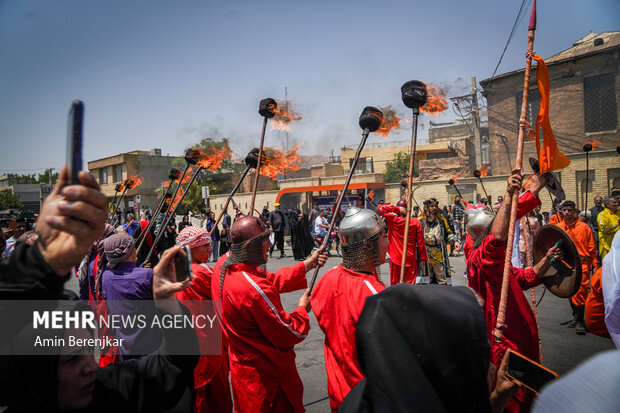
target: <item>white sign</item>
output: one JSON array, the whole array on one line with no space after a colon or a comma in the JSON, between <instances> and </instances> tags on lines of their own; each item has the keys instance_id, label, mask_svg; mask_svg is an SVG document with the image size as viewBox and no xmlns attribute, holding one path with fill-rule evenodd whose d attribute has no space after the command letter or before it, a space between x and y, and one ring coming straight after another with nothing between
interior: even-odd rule
<instances>
[{"instance_id":1,"label":"white sign","mask_svg":"<svg viewBox=\"0 0 620 413\"><path fill-rule=\"evenodd\" d=\"M133 208L134 206L134 201L128 201L128 208Z\"/></svg>"},{"instance_id":2,"label":"white sign","mask_svg":"<svg viewBox=\"0 0 620 413\"><path fill-rule=\"evenodd\" d=\"M209 186L203 186L201 187L202 191L202 198L204 199L208 199L209 197Z\"/></svg>"},{"instance_id":3,"label":"white sign","mask_svg":"<svg viewBox=\"0 0 620 413\"><path fill-rule=\"evenodd\" d=\"M141 195L136 195L135 198L135 202L138 204L142 203L141 202Z\"/></svg>"}]
</instances>

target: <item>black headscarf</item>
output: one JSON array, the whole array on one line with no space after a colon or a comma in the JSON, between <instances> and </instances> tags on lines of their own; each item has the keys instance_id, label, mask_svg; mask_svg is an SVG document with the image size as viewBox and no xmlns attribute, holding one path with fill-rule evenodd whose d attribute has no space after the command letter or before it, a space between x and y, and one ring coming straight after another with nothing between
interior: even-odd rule
<instances>
[{"instance_id":1,"label":"black headscarf","mask_svg":"<svg viewBox=\"0 0 620 413\"><path fill-rule=\"evenodd\" d=\"M356 334L357 353L361 368L367 378L353 388L342 404L339 412L490 412L488 387L486 379L489 366L489 344L487 339L484 313L472 291L465 287L425 286L406 284L399 284L368 298L358 322Z\"/></svg>"}]
</instances>

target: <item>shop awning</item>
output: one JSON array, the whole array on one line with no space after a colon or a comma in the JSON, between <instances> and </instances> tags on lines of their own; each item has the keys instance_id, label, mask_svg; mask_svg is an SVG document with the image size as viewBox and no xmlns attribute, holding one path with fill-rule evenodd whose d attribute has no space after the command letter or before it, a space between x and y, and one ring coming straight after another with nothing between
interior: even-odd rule
<instances>
[{"instance_id":1,"label":"shop awning","mask_svg":"<svg viewBox=\"0 0 620 413\"><path fill-rule=\"evenodd\" d=\"M307 186L281 189L278 194L275 202L279 202L280 198L285 194L298 193L302 193L324 191L339 191L343 189L343 184L334 184L332 185L325 185ZM369 183L350 183L347 190L360 189L385 188L385 183L381 182L373 182Z\"/></svg>"}]
</instances>

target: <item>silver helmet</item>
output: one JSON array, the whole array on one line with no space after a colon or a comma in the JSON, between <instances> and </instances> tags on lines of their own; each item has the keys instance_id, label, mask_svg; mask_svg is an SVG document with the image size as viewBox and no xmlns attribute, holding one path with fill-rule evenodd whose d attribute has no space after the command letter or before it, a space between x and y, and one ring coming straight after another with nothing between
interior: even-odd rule
<instances>
[{"instance_id":1,"label":"silver helmet","mask_svg":"<svg viewBox=\"0 0 620 413\"><path fill-rule=\"evenodd\" d=\"M490 225L493 220L495 216L492 212L485 208L486 209L479 209L475 210L475 214L468 214L467 227L467 232L471 237L475 239Z\"/></svg>"},{"instance_id":2,"label":"silver helmet","mask_svg":"<svg viewBox=\"0 0 620 413\"><path fill-rule=\"evenodd\" d=\"M372 237L381 231L385 226L383 219L369 209L362 209L354 206L350 206L347 211L339 226L339 232L341 240L343 246L363 241Z\"/></svg>"}]
</instances>

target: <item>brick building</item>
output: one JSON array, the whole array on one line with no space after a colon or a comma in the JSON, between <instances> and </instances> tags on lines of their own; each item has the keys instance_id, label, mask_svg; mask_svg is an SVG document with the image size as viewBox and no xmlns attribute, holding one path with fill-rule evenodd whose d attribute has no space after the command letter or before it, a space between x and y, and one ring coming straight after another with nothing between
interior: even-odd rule
<instances>
[{"instance_id":1,"label":"brick building","mask_svg":"<svg viewBox=\"0 0 620 413\"><path fill-rule=\"evenodd\" d=\"M139 175L143 181L137 188L126 191L121 210L135 205L137 194L141 199L140 206L155 209L159 202L155 193L156 189L161 187L163 181L167 181L169 172L175 157L171 156L163 156L158 148L151 151L133 151L88 162L88 169L100 185L103 193L111 202L115 193L115 186L131 176Z\"/></svg>"},{"instance_id":2,"label":"brick building","mask_svg":"<svg viewBox=\"0 0 620 413\"><path fill-rule=\"evenodd\" d=\"M605 196L620 176L620 160L614 149L620 142L618 126L620 93L620 32L606 32L601 34L591 33L575 42L572 47L546 59L550 80L550 121L560 150L571 159L571 164L559 173L568 198L576 201L579 208L583 208L582 191L586 189L585 156L581 148L585 142L599 140L599 144L590 155L590 181L588 185L588 204L592 203L592 195L599 194ZM490 157L493 174L507 174L515 164L519 116L522 100L524 68L481 81L487 99L489 118ZM534 125L540 102L534 69L533 68L528 105L528 121ZM524 142L524 159L526 166L528 157L536 157L535 142Z\"/></svg>"}]
</instances>

